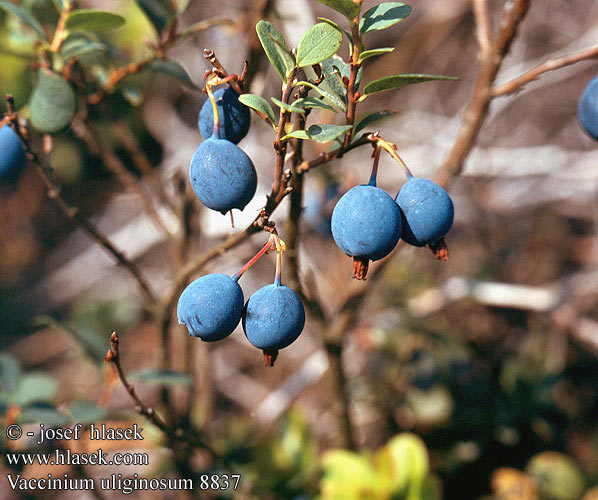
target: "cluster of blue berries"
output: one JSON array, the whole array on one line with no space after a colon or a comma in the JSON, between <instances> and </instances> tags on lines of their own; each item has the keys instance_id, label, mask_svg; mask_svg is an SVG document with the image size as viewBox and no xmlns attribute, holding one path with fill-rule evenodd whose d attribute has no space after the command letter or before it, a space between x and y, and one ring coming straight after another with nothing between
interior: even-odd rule
<instances>
[{"instance_id":1,"label":"cluster of blue berries","mask_svg":"<svg viewBox=\"0 0 598 500\"><path fill-rule=\"evenodd\" d=\"M583 127L590 136L596 140L598 140L598 76L595 76L587 85L582 93L578 103L578 119Z\"/></svg>"},{"instance_id":2,"label":"cluster of blue berries","mask_svg":"<svg viewBox=\"0 0 598 500\"><path fill-rule=\"evenodd\" d=\"M428 179L414 177L407 170L408 180L402 187L394 200L384 191L376 186L376 176L374 171L368 184L355 186L341 197L334 209L331 222L332 235L336 243L343 252L354 259L353 278L366 279L369 262L381 259L389 254L395 247L400 239L414 246L429 246L440 260L446 260L448 256L443 238L452 226L454 215L454 208L450 197L442 187Z\"/></svg>"},{"instance_id":3,"label":"cluster of blue berries","mask_svg":"<svg viewBox=\"0 0 598 500\"><path fill-rule=\"evenodd\" d=\"M208 84L210 98L204 104L199 114L198 123L200 132L205 139L196 150L190 163L190 175L191 185L196 196L207 207L225 214L234 208L242 210L254 196L257 185L257 176L253 163L247 154L236 145L248 133L250 122L250 110L238 100L239 95L230 87L217 89L212 95ZM218 110L216 124L214 118L214 102Z\"/></svg>"},{"instance_id":4,"label":"cluster of blue berries","mask_svg":"<svg viewBox=\"0 0 598 500\"><path fill-rule=\"evenodd\" d=\"M25 150L21 141L17 134L7 122L0 125L0 182L9 182L15 180L23 169L26 163L26 159Z\"/></svg>"},{"instance_id":5,"label":"cluster of blue berries","mask_svg":"<svg viewBox=\"0 0 598 500\"><path fill-rule=\"evenodd\" d=\"M180 297L177 308L178 322L186 326L190 335L209 342L220 340L230 335L241 321L246 337L252 345L263 351L267 366L273 366L279 350L288 346L296 340L302 331L305 323L305 313L303 305L297 294L290 288L281 284L281 274L282 242L274 234L269 242L237 273L231 277L224 274L211 274L200 277L187 286ZM242 274L273 246L277 246L277 268L274 283L260 288L244 303L244 295L238 281Z\"/></svg>"}]
</instances>

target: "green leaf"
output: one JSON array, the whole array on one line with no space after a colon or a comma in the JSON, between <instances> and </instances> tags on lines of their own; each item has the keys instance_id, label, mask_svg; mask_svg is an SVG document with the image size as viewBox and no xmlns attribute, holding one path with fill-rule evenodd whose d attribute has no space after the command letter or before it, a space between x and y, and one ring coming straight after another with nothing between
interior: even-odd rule
<instances>
[{"instance_id":1,"label":"green leaf","mask_svg":"<svg viewBox=\"0 0 598 500\"><path fill-rule=\"evenodd\" d=\"M60 51L63 58L68 59L92 52L97 51L107 51L107 46L100 42L90 40L83 37L69 37L62 45Z\"/></svg>"},{"instance_id":2,"label":"green leaf","mask_svg":"<svg viewBox=\"0 0 598 500\"><path fill-rule=\"evenodd\" d=\"M109 12L97 10L76 10L67 17L65 24L65 28L69 31L103 31L117 28L125 24L126 20L122 16Z\"/></svg>"},{"instance_id":3,"label":"green leaf","mask_svg":"<svg viewBox=\"0 0 598 500\"><path fill-rule=\"evenodd\" d=\"M43 402L49 403L54 399L59 387L57 381L52 378L47 374L39 372L37 373L33 372L24 375L19 382L15 395L14 403L20 406L27 406L34 403Z\"/></svg>"},{"instance_id":4,"label":"green leaf","mask_svg":"<svg viewBox=\"0 0 598 500\"><path fill-rule=\"evenodd\" d=\"M91 401L84 399L79 399L72 404L69 410L69 413L72 420L77 423L88 424L102 420L106 415L106 409Z\"/></svg>"},{"instance_id":5,"label":"green leaf","mask_svg":"<svg viewBox=\"0 0 598 500\"><path fill-rule=\"evenodd\" d=\"M274 112L272 108L266 99L258 95L252 94L243 94L239 97L239 101L251 108L264 114L268 119L273 126L275 126L276 118Z\"/></svg>"},{"instance_id":6,"label":"green leaf","mask_svg":"<svg viewBox=\"0 0 598 500\"><path fill-rule=\"evenodd\" d=\"M325 103L320 99L315 97L309 96L307 97L298 99L293 102L293 106L308 108L316 108L325 109L330 111L337 112L333 107Z\"/></svg>"},{"instance_id":7,"label":"green leaf","mask_svg":"<svg viewBox=\"0 0 598 500\"><path fill-rule=\"evenodd\" d=\"M295 63L286 43L281 33L269 22L261 20L256 25L256 31L266 55L283 81L287 81L287 75L295 68Z\"/></svg>"},{"instance_id":8,"label":"green leaf","mask_svg":"<svg viewBox=\"0 0 598 500\"><path fill-rule=\"evenodd\" d=\"M177 14L182 14L187 8L189 4L190 0L176 0L175 3L176 9L175 9Z\"/></svg>"},{"instance_id":9,"label":"green leaf","mask_svg":"<svg viewBox=\"0 0 598 500\"><path fill-rule=\"evenodd\" d=\"M436 75L416 74L404 74L400 75L390 75L370 82L364 89L363 95L360 100L364 99L368 96L381 91L399 88L409 85L430 81L439 80L456 80L459 78L453 77Z\"/></svg>"},{"instance_id":10,"label":"green leaf","mask_svg":"<svg viewBox=\"0 0 598 500\"><path fill-rule=\"evenodd\" d=\"M19 421L23 423L42 423L47 427L51 427L64 425L68 423L69 419L52 408L45 406L31 406L29 407L23 408L19 416Z\"/></svg>"},{"instance_id":11,"label":"green leaf","mask_svg":"<svg viewBox=\"0 0 598 500\"><path fill-rule=\"evenodd\" d=\"M343 110L347 109L345 103L337 96L333 94L326 91L318 86L315 85L310 82L304 81L300 81L302 82L298 82L298 85L303 85L308 87L314 90L336 107L339 109Z\"/></svg>"},{"instance_id":12,"label":"green leaf","mask_svg":"<svg viewBox=\"0 0 598 500\"><path fill-rule=\"evenodd\" d=\"M340 48L342 41L342 32L324 21L313 26L306 31L299 42L297 50L297 65L300 67L315 65L332 56Z\"/></svg>"},{"instance_id":13,"label":"green leaf","mask_svg":"<svg viewBox=\"0 0 598 500\"><path fill-rule=\"evenodd\" d=\"M48 133L54 133L62 130L68 127L76 114L77 108L77 101L76 96L70 84L65 81L58 75L43 69L38 70L38 80L37 85L33 93L30 105L31 115L30 117L32 126L41 132Z\"/></svg>"},{"instance_id":14,"label":"green leaf","mask_svg":"<svg viewBox=\"0 0 598 500\"><path fill-rule=\"evenodd\" d=\"M148 65L148 69L153 72L157 72L165 74L179 80L182 83L189 88L196 89L196 85L192 82L186 70L177 62L173 60L159 59L155 59Z\"/></svg>"},{"instance_id":15,"label":"green leaf","mask_svg":"<svg viewBox=\"0 0 598 500\"><path fill-rule=\"evenodd\" d=\"M380 452L382 455L387 454L391 467L391 475L394 491L399 493L408 489L412 483L421 484L425 479L429 471L429 462L427 450L425 445L421 438L413 434L407 433L402 433L390 440L384 448Z\"/></svg>"},{"instance_id":16,"label":"green leaf","mask_svg":"<svg viewBox=\"0 0 598 500\"><path fill-rule=\"evenodd\" d=\"M289 138L294 138L308 140L314 140L318 142L323 143L331 141L343 134L353 127L350 125L341 125L319 124L310 126L307 130L297 130L290 133L283 137L283 141Z\"/></svg>"},{"instance_id":17,"label":"green leaf","mask_svg":"<svg viewBox=\"0 0 598 500\"><path fill-rule=\"evenodd\" d=\"M33 30L38 35L39 39L43 41L47 41L47 39L43 29L40 23L26 10L22 7L11 2L3 0L0 0L0 8L17 16L22 22Z\"/></svg>"},{"instance_id":18,"label":"green leaf","mask_svg":"<svg viewBox=\"0 0 598 500\"><path fill-rule=\"evenodd\" d=\"M322 17L318 17L317 19L322 22L326 23L332 26L338 30L343 32L347 37L350 43L352 44L352 38L351 33L350 33L332 20Z\"/></svg>"},{"instance_id":19,"label":"green leaf","mask_svg":"<svg viewBox=\"0 0 598 500\"><path fill-rule=\"evenodd\" d=\"M72 1L73 0L53 0L54 3L58 11L61 12L71 5Z\"/></svg>"},{"instance_id":20,"label":"green leaf","mask_svg":"<svg viewBox=\"0 0 598 500\"><path fill-rule=\"evenodd\" d=\"M358 122L359 123L355 126L354 133L356 135L362 130L367 127L371 124L376 122L384 118L396 113L396 111L388 110L383 110L385 111L375 112L366 116Z\"/></svg>"},{"instance_id":21,"label":"green leaf","mask_svg":"<svg viewBox=\"0 0 598 500\"><path fill-rule=\"evenodd\" d=\"M192 381L191 377L187 374L180 372L165 370L162 371L149 369L142 369L131 374L131 379L142 382L153 383L166 386L185 385L190 385Z\"/></svg>"},{"instance_id":22,"label":"green leaf","mask_svg":"<svg viewBox=\"0 0 598 500\"><path fill-rule=\"evenodd\" d=\"M401 21L409 16L412 10L410 6L397 2L386 2L378 5L365 12L360 20L359 27L362 34L366 34L375 31L385 29Z\"/></svg>"},{"instance_id":23,"label":"green leaf","mask_svg":"<svg viewBox=\"0 0 598 500\"><path fill-rule=\"evenodd\" d=\"M585 490L586 486L586 479L579 467L572 459L563 454L555 452L542 452L531 458L526 467L526 472L534 478L538 485L539 492L542 498L549 498L553 500L574 500L580 498Z\"/></svg>"},{"instance_id":24,"label":"green leaf","mask_svg":"<svg viewBox=\"0 0 598 500\"><path fill-rule=\"evenodd\" d=\"M342 81L342 77L350 78L350 65L337 55L334 56L326 60L321 63L322 72L325 78L324 81L319 86L324 90L328 90L339 96L339 97L345 104L343 110L346 110L346 104L347 100L346 95L346 88ZM363 68L360 68L357 74L355 85L355 90L358 90L360 85L362 72Z\"/></svg>"},{"instance_id":25,"label":"green leaf","mask_svg":"<svg viewBox=\"0 0 598 500\"><path fill-rule=\"evenodd\" d=\"M317 0L321 3L329 7L342 14L346 17L351 21L359 15L360 9L360 5L356 4L353 0Z\"/></svg>"},{"instance_id":26,"label":"green leaf","mask_svg":"<svg viewBox=\"0 0 598 500\"><path fill-rule=\"evenodd\" d=\"M174 14L170 0L136 0L138 5L153 25L159 34L161 33L170 22Z\"/></svg>"},{"instance_id":27,"label":"green leaf","mask_svg":"<svg viewBox=\"0 0 598 500\"><path fill-rule=\"evenodd\" d=\"M0 353L0 392L4 397L13 394L17 389L20 380L22 376L22 371L18 360L9 354Z\"/></svg>"},{"instance_id":28,"label":"green leaf","mask_svg":"<svg viewBox=\"0 0 598 500\"><path fill-rule=\"evenodd\" d=\"M369 58L385 54L394 51L394 47L384 47L386 48L381 48L368 50L361 53L359 55L358 61L360 63Z\"/></svg>"},{"instance_id":29,"label":"green leaf","mask_svg":"<svg viewBox=\"0 0 598 500\"><path fill-rule=\"evenodd\" d=\"M301 108L293 106L293 105L285 103L276 98L272 97L271 98L272 102L273 102L279 107L286 111L291 112L299 113L300 114L304 114L305 110Z\"/></svg>"}]
</instances>

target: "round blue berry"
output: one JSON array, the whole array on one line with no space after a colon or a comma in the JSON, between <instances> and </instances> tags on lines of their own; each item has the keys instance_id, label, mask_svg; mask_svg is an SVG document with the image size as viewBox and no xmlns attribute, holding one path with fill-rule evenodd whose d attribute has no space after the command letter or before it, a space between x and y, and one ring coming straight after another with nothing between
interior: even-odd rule
<instances>
[{"instance_id":1,"label":"round blue berry","mask_svg":"<svg viewBox=\"0 0 598 500\"><path fill-rule=\"evenodd\" d=\"M598 140L598 76L595 76L588 84L585 88L579 100L577 110L579 121L588 134L595 139Z\"/></svg>"},{"instance_id":2,"label":"round blue berry","mask_svg":"<svg viewBox=\"0 0 598 500\"><path fill-rule=\"evenodd\" d=\"M0 181L15 180L24 167L26 160L25 151L22 143L15 131L7 124L0 126Z\"/></svg>"},{"instance_id":3,"label":"round blue berry","mask_svg":"<svg viewBox=\"0 0 598 500\"><path fill-rule=\"evenodd\" d=\"M402 187L396 197L396 202L400 208L403 219L403 229L401 238L409 244L416 246L434 245L449 231L452 225L454 216L454 207L451 199L444 189L433 181L422 178L410 178Z\"/></svg>"},{"instance_id":4,"label":"round blue berry","mask_svg":"<svg viewBox=\"0 0 598 500\"><path fill-rule=\"evenodd\" d=\"M401 235L401 216L398 207L391 197L380 188L370 185L360 185L353 188L343 195L334 208L331 221L332 235L337 245L346 255L354 257L363 257L372 260L378 260L386 256L394 249Z\"/></svg>"},{"instance_id":5,"label":"round blue berry","mask_svg":"<svg viewBox=\"0 0 598 500\"><path fill-rule=\"evenodd\" d=\"M275 351L286 347L296 340L302 331L305 323L305 313L303 305L296 293L289 287L274 283L257 290L248 300L243 311L242 324L247 338L251 344L260 349L267 351Z\"/></svg>"},{"instance_id":6,"label":"round blue berry","mask_svg":"<svg viewBox=\"0 0 598 500\"><path fill-rule=\"evenodd\" d=\"M242 290L238 283L229 276L224 274L208 274L197 279L188 285L182 293L177 306L178 323L186 325L190 335L200 338L205 341L214 341L222 339L229 335L239 323L243 309L244 298Z\"/></svg>"},{"instance_id":7,"label":"round blue berry","mask_svg":"<svg viewBox=\"0 0 598 500\"><path fill-rule=\"evenodd\" d=\"M219 112L219 134L221 139L225 139L236 144L247 135L250 124L250 109L238 100L239 96L232 88L228 87L226 89L222 88L217 89L214 93ZM213 121L214 117L212 105L209 98L202 106L198 119L199 129L204 139L211 138L213 131Z\"/></svg>"},{"instance_id":8,"label":"round blue berry","mask_svg":"<svg viewBox=\"0 0 598 500\"><path fill-rule=\"evenodd\" d=\"M253 197L257 186L257 175L253 163L247 154L232 142L223 139L209 138L201 143L193 155L190 166L190 178L192 187L198 199L209 208L220 212L224 214L234 208L242 210Z\"/></svg>"}]
</instances>

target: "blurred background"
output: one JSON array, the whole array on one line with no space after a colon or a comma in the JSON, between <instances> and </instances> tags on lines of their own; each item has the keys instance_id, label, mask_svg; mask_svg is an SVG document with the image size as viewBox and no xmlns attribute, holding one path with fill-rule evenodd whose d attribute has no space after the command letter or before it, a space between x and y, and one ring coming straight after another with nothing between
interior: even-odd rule
<instances>
[{"instance_id":1,"label":"blurred background","mask_svg":"<svg viewBox=\"0 0 598 500\"><path fill-rule=\"evenodd\" d=\"M597 71L595 59L543 75L516 94L495 99L463 171L449 187L457 218L446 240L452 258L439 264L428 250L399 244L382 273L364 284L351 279L351 263L330 238L329 219L337 199L353 185L367 182L371 163L369 147L356 150L307 174L298 248L300 279L307 295L320 301L326 315L333 318L351 294L367 289L366 299L350 312L354 321L335 337L310 313L302 336L281 354L274 369L265 369L261 353L247 342L240 327L226 340L210 345L188 337L184 327L173 326L165 344L137 285L106 251L58 212L33 168L26 168L15 184L0 186L0 419L28 424L67 425L77 422L143 423L148 437L139 448L151 454L149 467L118 467L121 474L163 478L226 472L242 474L238 491L134 492L129 498L354 499L526 499L569 500L598 498L598 458L598 147L576 121L578 95ZM165 294L176 272L189 259L250 224L262 206L272 183L274 158L272 129L254 115L249 135L238 145L252 158L258 172L258 193L231 226L229 218L203 208L189 193L187 175L190 158L201 141L196 117L207 95L199 90L207 65L202 49L213 49L228 72L239 73L248 60L252 94L280 97L279 80L253 36L256 21L265 17L279 28L293 48L319 15L346 24L341 15L312 0L191 0L178 16L179 30L206 19L223 18L169 48L167 55L187 72L146 70L127 78L54 139L51 161L63 198L91 219L142 271L158 298ZM433 82L371 96L358 112L358 118L378 109L397 113L370 127L398 145L400 153L415 175L432 179L454 141L478 71L474 19L470 0L419 0L406 20L367 39L371 47L397 47L393 53L366 61L362 78L365 83L390 73L426 73L459 76L457 82ZM598 36L598 3L588 0L571 3L534 0L497 78L499 84L550 58L594 45ZM147 42L158 42L159 20L145 2L112 0L80 4L121 14L127 20L123 27L93 35L106 48L80 55L78 67L98 89L115 68L149 57ZM21 117L27 117L38 55L32 30L15 16L0 9L0 94L13 93ZM157 429L133 411L135 405L103 359L113 330L120 333L122 363L143 400L208 436L221 459L214 463L198 450L174 450ZM261 232L209 263L200 273L235 273L267 240ZM274 257L265 257L240 280L246 298L274 278ZM24 0L19 3L50 31L59 17L53 1ZM406 179L389 157L381 157L379 184L393 196ZM174 241L184 200L190 200L189 235L184 251ZM88 492L28 491L26 498L95 498ZM115 468L87 467L77 471L53 468L51 473L105 477ZM272 216L284 240L289 199ZM341 116L314 109L312 123L340 122ZM44 478L49 468L26 465L23 475ZM503 2L489 2L493 26L497 29ZM304 158L312 158L328 145L305 144ZM0 498L22 498L2 479ZM3 451L40 447L4 440ZM138 191L150 200L154 216L148 216ZM41 153L41 134L32 132L32 146ZM120 492L105 491L100 498L120 498ZM14 472L0 461L1 476ZM401 472L387 465L395 459ZM377 3L365 0L363 11Z\"/></svg>"}]
</instances>

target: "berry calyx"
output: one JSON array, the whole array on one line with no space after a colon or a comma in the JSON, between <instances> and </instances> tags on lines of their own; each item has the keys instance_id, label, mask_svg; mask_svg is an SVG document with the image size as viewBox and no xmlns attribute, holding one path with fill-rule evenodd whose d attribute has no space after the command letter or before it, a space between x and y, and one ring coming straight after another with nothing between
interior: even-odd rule
<instances>
[{"instance_id":1,"label":"berry calyx","mask_svg":"<svg viewBox=\"0 0 598 500\"><path fill-rule=\"evenodd\" d=\"M16 179L24 167L26 162L25 150L19 137L9 124L4 122L0 126L0 181L8 181Z\"/></svg>"},{"instance_id":2,"label":"berry calyx","mask_svg":"<svg viewBox=\"0 0 598 500\"><path fill-rule=\"evenodd\" d=\"M354 278L364 280L367 275L368 260L379 260L389 254L395 247L400 237L402 228L401 215L397 205L385 191L373 185L360 185L354 187L342 196L335 207L332 215L331 224L332 234L336 243L345 254L354 258Z\"/></svg>"},{"instance_id":3,"label":"berry calyx","mask_svg":"<svg viewBox=\"0 0 598 500\"><path fill-rule=\"evenodd\" d=\"M193 191L201 202L208 207L224 214L234 208L242 210L253 197L257 186L257 176L255 168L251 160L247 154L232 142L212 137L202 142L193 155L190 166L190 178Z\"/></svg>"},{"instance_id":4,"label":"berry calyx","mask_svg":"<svg viewBox=\"0 0 598 500\"><path fill-rule=\"evenodd\" d=\"M219 135L221 139L225 139L236 144L247 135L250 124L250 109L238 100L239 96L231 87L216 89L213 94L218 109L219 125ZM214 111L210 98L203 105L199 113L198 122L199 129L204 139L212 138L214 125Z\"/></svg>"},{"instance_id":5,"label":"berry calyx","mask_svg":"<svg viewBox=\"0 0 598 500\"><path fill-rule=\"evenodd\" d=\"M244 298L242 290L236 280L227 275L218 273L203 276L197 279L187 286L181 295L177 307L178 324L185 324L190 335L209 342L223 339L231 333L239 323L243 309Z\"/></svg>"},{"instance_id":6,"label":"berry calyx","mask_svg":"<svg viewBox=\"0 0 598 500\"><path fill-rule=\"evenodd\" d=\"M596 76L587 84L580 97L577 110L578 118L582 126L589 135L596 140L598 140L598 76Z\"/></svg>"},{"instance_id":7,"label":"berry calyx","mask_svg":"<svg viewBox=\"0 0 598 500\"><path fill-rule=\"evenodd\" d=\"M431 180L411 177L402 187L396 197L396 202L401 211L403 226L401 237L405 242L415 246L430 246L440 260L447 260L448 252L442 239L451 228L454 217L454 207L451 199L443 188Z\"/></svg>"}]
</instances>

